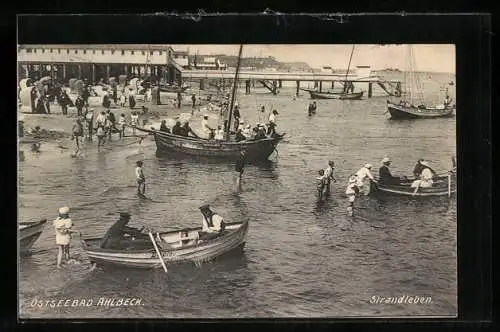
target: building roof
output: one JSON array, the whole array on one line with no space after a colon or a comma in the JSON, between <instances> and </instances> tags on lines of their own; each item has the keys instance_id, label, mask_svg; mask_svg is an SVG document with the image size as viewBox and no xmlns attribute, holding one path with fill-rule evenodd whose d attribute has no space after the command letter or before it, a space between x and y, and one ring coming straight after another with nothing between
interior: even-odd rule
<instances>
[{"instance_id":1,"label":"building roof","mask_svg":"<svg viewBox=\"0 0 500 332\"><path fill-rule=\"evenodd\" d=\"M188 59L178 58L177 59L173 59L173 61L175 61L178 65L183 66L188 66L189 64L189 63Z\"/></svg>"},{"instance_id":2,"label":"building roof","mask_svg":"<svg viewBox=\"0 0 500 332\"><path fill-rule=\"evenodd\" d=\"M21 45L18 45L19 49L27 48L46 49L89 49L112 50L143 50L148 51L158 50L165 51L172 48L168 45L148 44L25 44Z\"/></svg>"},{"instance_id":3,"label":"building roof","mask_svg":"<svg viewBox=\"0 0 500 332\"><path fill-rule=\"evenodd\" d=\"M177 55L187 55L190 53L186 50L173 50L173 53Z\"/></svg>"}]
</instances>

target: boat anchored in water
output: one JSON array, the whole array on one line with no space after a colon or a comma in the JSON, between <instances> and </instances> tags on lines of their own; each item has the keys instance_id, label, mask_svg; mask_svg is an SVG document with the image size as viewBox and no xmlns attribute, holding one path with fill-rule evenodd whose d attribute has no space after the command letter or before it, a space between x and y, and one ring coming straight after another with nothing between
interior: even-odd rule
<instances>
[{"instance_id":1,"label":"boat anchored in water","mask_svg":"<svg viewBox=\"0 0 500 332\"><path fill-rule=\"evenodd\" d=\"M451 100L446 94L446 99L444 105L430 106L425 103L421 83L417 72L416 71L412 45L408 45L408 68L405 72L405 87L406 89L404 97L398 102L387 101L387 112L389 112L392 119L407 119L430 118L450 117L456 109L456 106L451 104Z\"/></svg>"}]
</instances>

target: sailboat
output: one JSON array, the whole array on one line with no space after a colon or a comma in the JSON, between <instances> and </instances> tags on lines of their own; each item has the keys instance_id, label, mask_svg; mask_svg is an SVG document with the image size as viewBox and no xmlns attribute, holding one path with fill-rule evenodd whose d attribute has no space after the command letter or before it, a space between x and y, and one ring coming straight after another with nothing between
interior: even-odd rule
<instances>
[{"instance_id":1,"label":"sailboat","mask_svg":"<svg viewBox=\"0 0 500 332\"><path fill-rule=\"evenodd\" d=\"M305 90L310 93L311 99L330 99L353 100L358 100L362 98L364 91L356 92L352 91L348 93L349 87L349 83L347 79L349 74L351 62L355 47L355 45L353 45L351 52L348 66L345 77L343 91L341 92L323 92L309 89Z\"/></svg>"},{"instance_id":2,"label":"sailboat","mask_svg":"<svg viewBox=\"0 0 500 332\"><path fill-rule=\"evenodd\" d=\"M445 104L436 106L430 106L425 103L423 93L422 85L416 71L416 67L412 45L408 45L408 67L404 74L405 88L405 92L402 99L397 103L387 100L387 105L388 111L393 119L406 119L447 117L452 116L456 108L455 105L451 105L451 100Z\"/></svg>"},{"instance_id":3,"label":"sailboat","mask_svg":"<svg viewBox=\"0 0 500 332\"><path fill-rule=\"evenodd\" d=\"M157 155L167 155L172 152L187 155L202 157L208 157L218 159L236 160L240 154L240 151L245 150L245 158L247 162L263 161L267 159L275 150L284 135L277 135L260 139L249 139L237 142L231 134L230 130L238 79L243 45L240 46L237 66L232 90L232 94L226 131L225 140L218 140L181 136L161 131L153 130L149 130L137 127L137 129L143 131L151 133L154 137L157 148Z\"/></svg>"}]
</instances>

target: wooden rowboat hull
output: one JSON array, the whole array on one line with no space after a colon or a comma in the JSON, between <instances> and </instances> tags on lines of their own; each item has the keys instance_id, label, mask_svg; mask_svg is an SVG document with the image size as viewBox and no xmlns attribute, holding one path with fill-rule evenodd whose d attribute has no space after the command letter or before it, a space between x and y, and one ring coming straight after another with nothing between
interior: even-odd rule
<instances>
[{"instance_id":1,"label":"wooden rowboat hull","mask_svg":"<svg viewBox=\"0 0 500 332\"><path fill-rule=\"evenodd\" d=\"M20 253L23 254L29 251L33 245L38 239L40 236L47 221L47 219L43 219L37 222L21 222L18 227L19 231Z\"/></svg>"},{"instance_id":2,"label":"wooden rowboat hull","mask_svg":"<svg viewBox=\"0 0 500 332\"><path fill-rule=\"evenodd\" d=\"M231 223L227 224L225 233L214 239L203 242L199 244L194 244L179 246L178 244L180 237L181 231L175 231L155 234L155 238L160 238L162 241L157 241L162 257L167 266L174 264L197 263L214 260L218 257L243 248L246 238L248 230L248 221L240 223ZM103 249L99 247L100 238L82 240L83 247L90 260L98 264L134 268L145 269L162 268L161 263L148 236L145 234L143 238L139 237L135 239L122 240L122 247L118 249ZM183 229L182 232L189 232L190 236L202 230L201 228Z\"/></svg>"},{"instance_id":3,"label":"wooden rowboat hull","mask_svg":"<svg viewBox=\"0 0 500 332\"><path fill-rule=\"evenodd\" d=\"M450 186L448 185L448 176L439 177L435 179L432 187L428 188L419 188L414 196L413 192L416 189L411 187L413 180L403 181L399 184L383 185L379 183L375 185L372 182L370 193L379 194L395 195L402 196L423 197L427 197L446 196L450 195L455 194L457 189L456 182L456 178L453 174L450 179Z\"/></svg>"},{"instance_id":4,"label":"wooden rowboat hull","mask_svg":"<svg viewBox=\"0 0 500 332\"><path fill-rule=\"evenodd\" d=\"M390 114L392 119L409 119L428 118L432 118L449 117L453 115L455 108L439 109L422 109L406 107L388 102L388 110Z\"/></svg>"},{"instance_id":5,"label":"wooden rowboat hull","mask_svg":"<svg viewBox=\"0 0 500 332\"><path fill-rule=\"evenodd\" d=\"M138 128L136 129L153 134L157 148L157 156L168 155L173 152L179 154L202 157L230 160L234 161L239 157L241 149L244 148L245 152L246 161L250 162L266 160L274 151L284 136L278 136L275 138L268 138L257 140L247 140L239 142L231 142L211 140L175 135L169 133Z\"/></svg>"},{"instance_id":6,"label":"wooden rowboat hull","mask_svg":"<svg viewBox=\"0 0 500 332\"><path fill-rule=\"evenodd\" d=\"M354 93L324 93L313 91L307 91L310 93L311 99L330 99L351 100L360 100L362 97L364 93L363 91Z\"/></svg>"}]
</instances>

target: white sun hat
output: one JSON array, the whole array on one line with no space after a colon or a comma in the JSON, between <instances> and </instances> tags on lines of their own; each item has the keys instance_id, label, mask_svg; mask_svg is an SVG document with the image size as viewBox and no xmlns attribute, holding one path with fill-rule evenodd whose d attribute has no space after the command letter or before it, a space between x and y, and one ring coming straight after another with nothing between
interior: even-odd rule
<instances>
[{"instance_id":1,"label":"white sun hat","mask_svg":"<svg viewBox=\"0 0 500 332\"><path fill-rule=\"evenodd\" d=\"M68 214L70 211L69 207L61 207L59 210L59 214L64 215L64 214Z\"/></svg>"},{"instance_id":2,"label":"white sun hat","mask_svg":"<svg viewBox=\"0 0 500 332\"><path fill-rule=\"evenodd\" d=\"M364 166L364 167L369 169L373 167L372 166L370 163L366 163Z\"/></svg>"},{"instance_id":3,"label":"white sun hat","mask_svg":"<svg viewBox=\"0 0 500 332\"><path fill-rule=\"evenodd\" d=\"M386 163L391 161L388 157L384 157L382 160L382 163Z\"/></svg>"}]
</instances>

